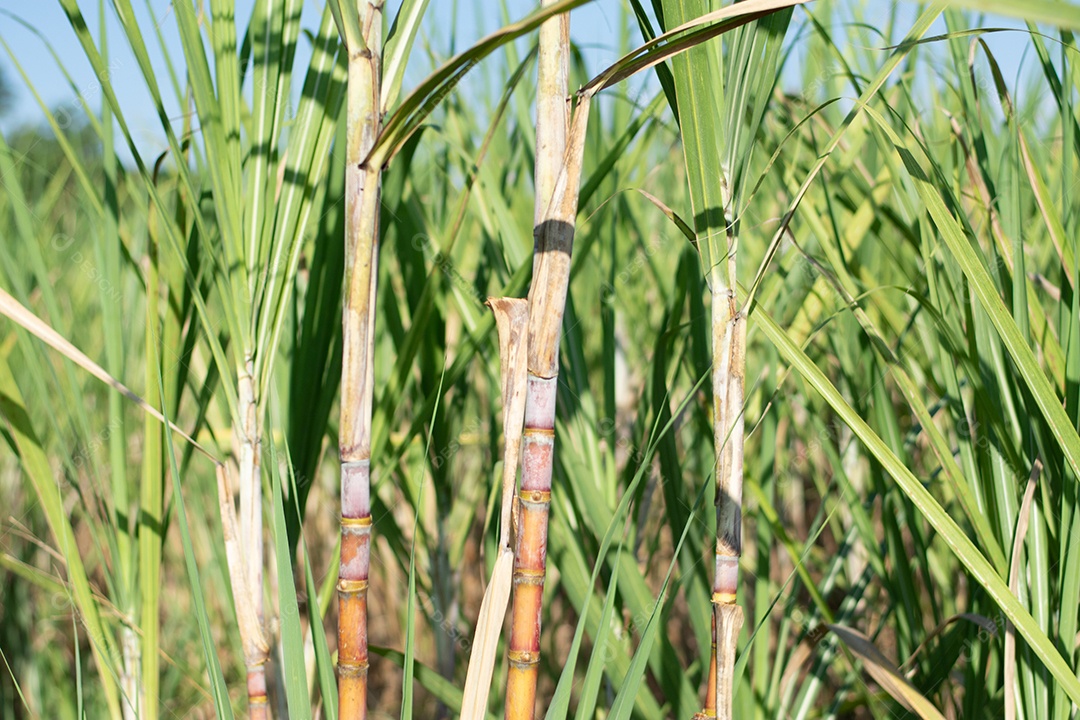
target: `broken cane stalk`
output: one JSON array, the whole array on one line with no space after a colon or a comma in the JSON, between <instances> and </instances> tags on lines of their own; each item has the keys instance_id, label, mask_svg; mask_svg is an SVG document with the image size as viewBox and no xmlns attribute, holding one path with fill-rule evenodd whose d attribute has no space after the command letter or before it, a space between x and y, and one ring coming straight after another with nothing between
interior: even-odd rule
<instances>
[{"instance_id":1,"label":"broken cane stalk","mask_svg":"<svg viewBox=\"0 0 1080 720\"><path fill-rule=\"evenodd\" d=\"M513 553L510 543L510 527L520 454L526 389L527 300L516 298L489 298L486 304L494 313L498 331L501 365L504 447L502 481L502 505L498 554L489 584L485 592L477 622L464 690L461 715L462 720L481 720L485 718L500 634L510 594L513 568Z\"/></svg>"}]
</instances>

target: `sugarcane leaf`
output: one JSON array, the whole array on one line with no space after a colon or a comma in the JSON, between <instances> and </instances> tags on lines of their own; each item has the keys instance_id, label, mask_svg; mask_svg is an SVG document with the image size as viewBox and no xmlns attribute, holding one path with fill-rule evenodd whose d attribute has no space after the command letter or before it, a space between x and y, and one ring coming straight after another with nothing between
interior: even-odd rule
<instances>
[{"instance_id":1,"label":"sugarcane leaf","mask_svg":"<svg viewBox=\"0 0 1080 720\"><path fill-rule=\"evenodd\" d=\"M329 13L324 12L318 34L315 39L312 55L299 106L290 131L281 191L269 205L268 213L273 219L267 221L265 232L272 235L267 242L266 255L257 258L265 268L256 290L259 303L255 375L260 385L260 398L265 398L272 374L274 359L288 315L302 248L311 235L313 223L330 166L331 151L340 109L344 102L346 74L343 54L333 36Z\"/></svg>"},{"instance_id":2,"label":"sugarcane leaf","mask_svg":"<svg viewBox=\"0 0 1080 720\"><path fill-rule=\"evenodd\" d=\"M233 716L228 690L217 653L217 647L206 608L199 566L194 550L181 487L180 475L173 443L171 424L166 422L164 443L167 453L172 480L173 496L173 511L177 519L195 615L199 630L214 707L218 720L232 720ZM163 379L160 371L157 377L158 391L161 407L167 412Z\"/></svg>"},{"instance_id":3,"label":"sugarcane leaf","mask_svg":"<svg viewBox=\"0 0 1080 720\"><path fill-rule=\"evenodd\" d=\"M327 4L332 14L339 36L347 49L359 52L365 48L363 34L361 30L357 3L338 0L330 0Z\"/></svg>"},{"instance_id":4,"label":"sugarcane leaf","mask_svg":"<svg viewBox=\"0 0 1080 720\"><path fill-rule=\"evenodd\" d=\"M1074 702L1080 702L1080 682L1045 633L1040 629L1031 615L1010 591L1007 585L948 513L871 427L858 414L818 367L788 336L763 308L757 305L750 315L780 353L837 413L893 478L919 511L937 531L955 555L1011 621Z\"/></svg>"},{"instance_id":5,"label":"sugarcane leaf","mask_svg":"<svg viewBox=\"0 0 1080 720\"><path fill-rule=\"evenodd\" d=\"M703 13L689 19L624 56L592 79L579 91L580 95L596 93L657 64L691 50L721 34L778 11L802 4L811 0L745 0L711 12Z\"/></svg>"},{"instance_id":6,"label":"sugarcane leaf","mask_svg":"<svg viewBox=\"0 0 1080 720\"><path fill-rule=\"evenodd\" d=\"M401 715L402 720L412 719L415 667L415 638L416 634L415 613L417 593L416 588L416 539L420 526L420 516L418 512L414 518L412 547L410 554L407 603L406 614L406 637L403 668L404 668ZM423 482L424 468L423 462L429 455L433 433L429 431L425 445L424 452L421 456L419 497L416 504L420 506L426 483ZM437 399L430 418L430 426L434 428L438 415L440 404ZM444 366L435 396L441 399L445 372Z\"/></svg>"},{"instance_id":7,"label":"sugarcane leaf","mask_svg":"<svg viewBox=\"0 0 1080 720\"><path fill-rule=\"evenodd\" d=\"M381 92L382 112L387 112L391 109L399 96L407 61L412 54L417 33L430 0L403 0L391 28L389 36L385 44L383 56L383 75Z\"/></svg>"},{"instance_id":8,"label":"sugarcane leaf","mask_svg":"<svg viewBox=\"0 0 1080 720\"><path fill-rule=\"evenodd\" d=\"M944 716L896 670L895 666L876 647L870 639L856 629L837 624L829 624L828 629L838 636L851 651L863 661L867 672L887 693L908 710L914 712L923 720L944 720Z\"/></svg>"},{"instance_id":9,"label":"sugarcane leaf","mask_svg":"<svg viewBox=\"0 0 1080 720\"><path fill-rule=\"evenodd\" d=\"M144 163L115 93L110 72L87 29L85 19L76 0L61 0L64 12L101 84L101 90L114 112L114 116L157 210L161 217L171 217L170 207L157 189L150 168ZM134 54L175 158L185 157L182 146L175 134L161 100L154 70L128 0L118 0L117 14L125 30L125 36ZM190 265L187 253L173 224L164 223L165 235L169 246L184 269L184 281L188 286L201 323L206 327L217 327L217 320L211 317L199 281L200 276ZM242 288L226 285L224 273L214 273L213 280L221 294L225 308L224 317L233 338L244 338L246 324L241 322L235 303L238 294L243 295ZM229 367L223 346L217 333L209 332L204 336L221 373L227 373ZM177 161L178 174L189 197L198 197L187 163ZM222 386L232 419L238 424L240 419L235 389L230 382ZM230 268L243 261L237 256L235 262L214 252L217 244L205 248L219 268ZM193 213L194 224L202 237L210 237L201 212ZM196 42L191 51L197 55L205 69L205 55L196 29ZM243 366L242 342L233 343L234 359ZM186 20L193 11L187 4L181 4L179 16ZM223 249L228 250L228 244L223 244Z\"/></svg>"},{"instance_id":10,"label":"sugarcane leaf","mask_svg":"<svg viewBox=\"0 0 1080 720\"><path fill-rule=\"evenodd\" d=\"M1003 302L982 260L972 246L962 224L952 214L946 205L939 188L947 188L948 184L934 185L906 145L875 109L867 108L868 114L884 132L901 158L918 193L947 246L959 264L1018 370L1024 379L1075 477L1080 477L1080 437L1015 321ZM936 173L937 167L927 153L928 158Z\"/></svg>"},{"instance_id":11,"label":"sugarcane leaf","mask_svg":"<svg viewBox=\"0 0 1080 720\"><path fill-rule=\"evenodd\" d=\"M621 563L616 563L613 568L600 618L600 631L593 639L593 647L579 697L575 720L587 720L595 716L597 701L607 659L610 652L618 652L607 648L614 634L612 619L617 594L619 570ZM623 538L616 551L617 555L623 553ZM565 712L552 717L565 717Z\"/></svg>"},{"instance_id":12,"label":"sugarcane leaf","mask_svg":"<svg viewBox=\"0 0 1080 720\"><path fill-rule=\"evenodd\" d=\"M401 148L409 137L418 129L425 118L438 106L470 69L497 49L538 28L545 20L585 4L591 0L558 0L535 11L524 19L508 25L480 40L471 47L447 61L418 85L411 93L404 98L401 104L387 119L379 136L363 163L376 162L381 165L387 163Z\"/></svg>"},{"instance_id":13,"label":"sugarcane leaf","mask_svg":"<svg viewBox=\"0 0 1080 720\"><path fill-rule=\"evenodd\" d=\"M273 518L274 551L278 581L278 606L282 652L282 665L280 672L284 679L286 696L290 718L305 720L312 718L312 705L308 691L304 644L292 562L292 557L283 507L287 501L283 486L275 444L271 436L268 440L270 453L271 499ZM315 634L322 634L317 628Z\"/></svg>"},{"instance_id":14,"label":"sugarcane leaf","mask_svg":"<svg viewBox=\"0 0 1080 720\"><path fill-rule=\"evenodd\" d=\"M11 320L41 340L102 382L125 397L149 415L163 423L167 422L165 416L101 367L0 287L0 314ZM168 423L178 434L212 460L213 456L182 429Z\"/></svg>"},{"instance_id":15,"label":"sugarcane leaf","mask_svg":"<svg viewBox=\"0 0 1080 720\"><path fill-rule=\"evenodd\" d=\"M1033 0L1029 3L1025 0L954 0L956 5L987 13L1009 16L1032 22L1036 22L1063 28L1080 29L1080 6L1066 0Z\"/></svg>"},{"instance_id":16,"label":"sugarcane leaf","mask_svg":"<svg viewBox=\"0 0 1080 720\"><path fill-rule=\"evenodd\" d=\"M937 1L927 7L919 16L908 32L904 42L895 49L860 95L854 106L846 115L842 123L818 154L817 159L804 178L788 207L771 239L749 290L747 305L752 305L758 288L775 255L797 209L811 186L856 119L907 55L913 43L922 37L944 10L948 2Z\"/></svg>"},{"instance_id":17,"label":"sugarcane leaf","mask_svg":"<svg viewBox=\"0 0 1080 720\"><path fill-rule=\"evenodd\" d=\"M447 707L451 713L459 713L461 708L462 692L454 683L444 678L435 670L420 662L416 661L414 665L415 679L437 700ZM371 653L389 660L399 667L404 668L405 662L404 652L388 648L373 645L369 647ZM486 716L487 720L497 720L496 716L489 712Z\"/></svg>"},{"instance_id":18,"label":"sugarcane leaf","mask_svg":"<svg viewBox=\"0 0 1080 720\"><path fill-rule=\"evenodd\" d=\"M107 636L70 521L65 511L59 483L50 469L48 459L35 433L21 393L9 366L8 355L0 353L0 411L20 458L23 469L33 486L59 550L65 561L67 574L72 590L72 598L79 614L71 620L80 620L87 632L92 653L101 675L100 683L105 695L111 718L118 720L122 717L120 697L116 681L109 673L113 665L110 660Z\"/></svg>"},{"instance_id":19,"label":"sugarcane leaf","mask_svg":"<svg viewBox=\"0 0 1080 720\"><path fill-rule=\"evenodd\" d=\"M319 599L319 593L314 580L311 557L301 528L299 542L304 555L305 585L307 600L309 624L315 656L319 687L322 698L322 711L328 720L338 720L338 701L336 677L333 657L329 649L325 633L321 631L323 627L323 617ZM297 516L301 515L299 507L299 493L294 468L288 445L285 445L286 459L290 481L290 493Z\"/></svg>"},{"instance_id":20,"label":"sugarcane leaf","mask_svg":"<svg viewBox=\"0 0 1080 720\"><path fill-rule=\"evenodd\" d=\"M629 720L632 714L635 697L646 669L651 647L660 631L663 615L662 610L669 583L679 555L692 527L696 520L691 516L682 530L679 540L675 547L674 554L640 640L629 669L617 694L608 716L614 720ZM700 506L709 484L703 483L694 503L695 509Z\"/></svg>"}]
</instances>

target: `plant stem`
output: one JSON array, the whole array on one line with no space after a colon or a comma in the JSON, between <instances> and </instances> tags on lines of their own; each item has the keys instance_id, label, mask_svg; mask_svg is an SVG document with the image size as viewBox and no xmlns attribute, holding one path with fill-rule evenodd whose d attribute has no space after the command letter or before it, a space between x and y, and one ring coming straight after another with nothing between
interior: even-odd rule
<instances>
[{"instance_id":1,"label":"plant stem","mask_svg":"<svg viewBox=\"0 0 1080 720\"><path fill-rule=\"evenodd\" d=\"M505 715L510 720L531 720L534 714L539 656L543 586L546 570L546 547L554 446L555 407L558 382L558 351L567 292L590 96L581 97L568 137L565 141L569 105L565 98L566 86L565 55L568 50L568 19L561 19L563 24L541 33L537 144L537 191L552 188L548 201L538 194L537 202L546 206L534 229L535 246L533 278L529 295L528 322L528 374L525 411L521 486L513 584L514 593ZM564 144L560 168L552 166L550 154ZM560 93L561 106L553 101L553 94Z\"/></svg>"},{"instance_id":2,"label":"plant stem","mask_svg":"<svg viewBox=\"0 0 1080 720\"><path fill-rule=\"evenodd\" d=\"M248 549L242 545L245 539L238 529L237 516L227 470L225 464L218 464L216 468L219 504L227 562L247 673L247 689L250 717L254 720L261 720L268 717L268 708L266 695L265 666L269 653L269 648L264 632L261 615L261 600L255 601L255 594L261 595L261 585L257 587L250 586L248 565L253 559ZM240 387L245 387L242 380Z\"/></svg>"},{"instance_id":3,"label":"plant stem","mask_svg":"<svg viewBox=\"0 0 1080 720\"><path fill-rule=\"evenodd\" d=\"M535 200L534 211L534 233L544 220L553 197L558 176L562 170L570 119L568 96L569 28L569 14L563 14L544 22L540 27L538 41L538 76L537 101L536 156L534 171ZM554 0L542 0L541 7L553 4Z\"/></svg>"},{"instance_id":4,"label":"plant stem","mask_svg":"<svg viewBox=\"0 0 1080 720\"><path fill-rule=\"evenodd\" d=\"M371 533L370 468L374 338L374 315L378 266L380 166L361 163L373 146L380 129L380 91L382 32L382 0L359 3L360 36L348 48L345 252L346 256L339 452L341 467L341 548L338 588L338 661L339 719L361 720L367 716L368 669L367 606Z\"/></svg>"},{"instance_id":5,"label":"plant stem","mask_svg":"<svg viewBox=\"0 0 1080 720\"><path fill-rule=\"evenodd\" d=\"M508 720L532 720L534 711L539 657L543 586L546 570L546 545L554 440L554 415L557 378L541 378L529 373L527 392L521 490L519 496L519 515L513 578L513 614L508 656L510 664L507 683L506 714Z\"/></svg>"},{"instance_id":6,"label":"plant stem","mask_svg":"<svg viewBox=\"0 0 1080 720\"><path fill-rule=\"evenodd\" d=\"M716 643L716 619L713 615L711 627L711 644L709 656L710 662L707 678L706 689L706 698L704 708L702 712L695 715L694 720L704 720L708 718L715 718L716 714L716 672L717 666Z\"/></svg>"},{"instance_id":7,"label":"plant stem","mask_svg":"<svg viewBox=\"0 0 1080 720\"><path fill-rule=\"evenodd\" d=\"M240 504L240 541L243 552L239 559L240 563L239 571L232 576L247 587L247 600L254 615L254 622L261 637L264 630L264 621L262 583L263 540L262 531L261 442L257 401L254 392L254 382L252 376L253 363L249 358L239 374L238 395L241 415L239 464ZM269 719L265 670L269 655L268 643L245 642L245 657L250 718L254 720ZM256 632L250 627L245 632L250 636ZM240 634L245 635L243 623ZM237 585L233 582L234 594Z\"/></svg>"},{"instance_id":8,"label":"plant stem","mask_svg":"<svg viewBox=\"0 0 1080 720\"><path fill-rule=\"evenodd\" d=\"M569 15L561 15L542 24L539 31L534 224L534 276L529 295L528 372L524 429L521 486L513 579L513 604L506 700L506 720L532 720L534 711L538 668L543 586L546 569L546 546L552 470L559 334L565 304L566 278L550 277L555 285L553 294L540 287L545 278L539 271L547 255L545 250L563 253L568 266L574 228L558 247L544 248L550 222L549 209L553 201L556 183L563 164L569 121L568 105Z\"/></svg>"},{"instance_id":9,"label":"plant stem","mask_svg":"<svg viewBox=\"0 0 1080 720\"><path fill-rule=\"evenodd\" d=\"M710 667L715 695L716 720L731 720L734 689L734 666L739 631L743 623L742 609L737 603L738 576L742 545L741 524L744 424L743 407L745 368L745 316L738 310L733 281L724 289L714 282L712 295L714 426L714 442L717 455L716 478L716 508L717 528L713 604L713 656ZM734 275L734 252L729 249L729 274Z\"/></svg>"}]
</instances>

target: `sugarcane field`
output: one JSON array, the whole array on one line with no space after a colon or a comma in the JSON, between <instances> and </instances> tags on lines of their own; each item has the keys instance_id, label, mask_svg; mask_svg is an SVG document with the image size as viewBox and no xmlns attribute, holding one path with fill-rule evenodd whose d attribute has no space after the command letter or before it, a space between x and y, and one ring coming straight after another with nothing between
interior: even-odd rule
<instances>
[{"instance_id":1,"label":"sugarcane field","mask_svg":"<svg viewBox=\"0 0 1080 720\"><path fill-rule=\"evenodd\" d=\"M1080 209L1080 4L1075 0L326 0L0 0L0 720L1078 720L1080 716Z\"/></svg>"}]
</instances>

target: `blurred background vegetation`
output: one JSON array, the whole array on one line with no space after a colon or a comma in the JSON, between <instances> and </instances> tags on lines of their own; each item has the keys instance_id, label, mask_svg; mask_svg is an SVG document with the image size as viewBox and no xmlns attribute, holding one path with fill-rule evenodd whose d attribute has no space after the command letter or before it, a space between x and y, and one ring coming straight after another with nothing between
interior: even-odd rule
<instances>
[{"instance_id":1,"label":"blurred background vegetation","mask_svg":"<svg viewBox=\"0 0 1080 720\"><path fill-rule=\"evenodd\" d=\"M1015 19L948 8L822 0L795 9L745 181L738 274L753 296L747 354L743 628L736 709L738 718L930 718L880 673L890 666L947 718L1001 718L1011 697L1021 718L1074 718L1069 692L1031 648L1029 629L1008 645L1009 623L974 566L973 552L1006 584L1075 674L1080 604L1080 503L1075 462L1080 422L1080 145L1076 6L1063 4L1056 24L1024 24L1016 3L981 3ZM700 709L709 637L713 474L707 293L696 250L681 229L693 218L667 65L604 93L592 109L564 334L540 694L567 700L549 716L687 718ZM396 716L407 693L418 717L455 717L476 615L494 556L501 431L497 344L485 297L526 293L532 264L534 35L499 48L445 98L384 174L373 446L372 718ZM238 339L221 252L222 201L210 178L221 158L202 132L211 125L170 23L99 24L103 6L83 24L28 28L4 12L0 109L26 103L0 135L0 287L223 460L234 452L228 391L234 369L217 361ZM244 712L243 665L222 541L213 465L191 445L11 321L0 319L0 718L214 717L215 692ZM254 295L273 319L251 330L265 365L266 608L275 642L271 700L279 717L330 717L338 508L336 440L343 262L343 66L330 13L294 2L283 11L277 84L266 90L256 36L239 16L232 61L239 64L239 154L264 157L267 237L276 237L253 276L274 277L282 295ZM666 25L654 5L603 1L605 23L575 27L571 88ZM408 60L405 89L469 41L457 37L458 15L476 19L475 38L531 8L454 8L430 11ZM40 94L39 65L55 62L49 48L89 42L101 54L94 70L68 69L72 102L54 107ZM254 142L258 99L268 94L280 112L261 152ZM114 89L151 78L163 99L131 108ZM155 710L124 699L154 675ZM125 116L161 123L152 143L125 124ZM872 663L844 629L861 632L884 656ZM942 532L935 511L952 517L971 547ZM7 43L30 36L43 49L28 58ZM112 56L128 69L91 84ZM310 699L305 713L289 694L299 685Z\"/></svg>"}]
</instances>

